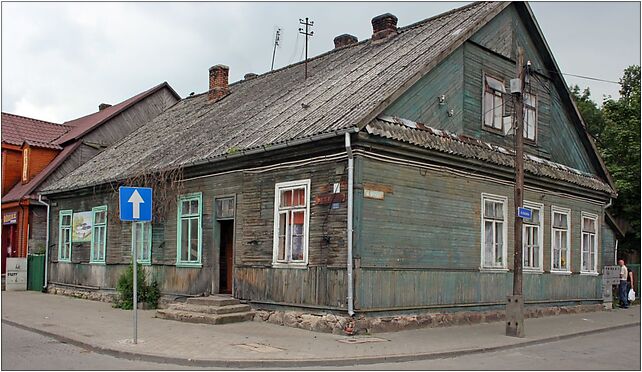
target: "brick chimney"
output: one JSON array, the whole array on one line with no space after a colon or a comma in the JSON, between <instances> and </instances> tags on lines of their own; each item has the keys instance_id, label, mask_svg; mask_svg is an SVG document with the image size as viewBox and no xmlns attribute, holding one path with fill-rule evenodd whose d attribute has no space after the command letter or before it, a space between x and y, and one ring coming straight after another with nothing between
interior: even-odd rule
<instances>
[{"instance_id":1,"label":"brick chimney","mask_svg":"<svg viewBox=\"0 0 642 372\"><path fill-rule=\"evenodd\" d=\"M99 111L101 111L112 106L111 104L101 103L98 108L99 108Z\"/></svg>"},{"instance_id":2,"label":"brick chimney","mask_svg":"<svg viewBox=\"0 0 642 372\"><path fill-rule=\"evenodd\" d=\"M229 93L228 81L229 67L224 65L218 65L212 66L209 70L209 85L208 100L216 100L221 98Z\"/></svg>"},{"instance_id":3,"label":"brick chimney","mask_svg":"<svg viewBox=\"0 0 642 372\"><path fill-rule=\"evenodd\" d=\"M395 35L397 32L397 24L398 18L390 13L386 13L373 18L371 22L373 27L373 31L372 40L374 41L386 38L390 35Z\"/></svg>"},{"instance_id":4,"label":"brick chimney","mask_svg":"<svg viewBox=\"0 0 642 372\"><path fill-rule=\"evenodd\" d=\"M357 37L354 36L349 34L343 34L334 38L334 41L335 49L357 43L358 41Z\"/></svg>"}]
</instances>

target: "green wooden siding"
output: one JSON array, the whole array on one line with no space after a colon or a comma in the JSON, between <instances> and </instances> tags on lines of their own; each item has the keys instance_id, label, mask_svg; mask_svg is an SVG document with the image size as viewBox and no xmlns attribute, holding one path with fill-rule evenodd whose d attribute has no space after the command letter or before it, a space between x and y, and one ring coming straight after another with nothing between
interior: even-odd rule
<instances>
[{"instance_id":1,"label":"green wooden siding","mask_svg":"<svg viewBox=\"0 0 642 372\"><path fill-rule=\"evenodd\" d=\"M376 308L461 304L504 301L512 286L512 274L480 272L481 248L481 192L507 197L508 258L513 256L513 187L507 184L453 175L442 171L422 170L409 166L386 163L370 159L360 159L359 164L363 164L363 184L389 185L392 192L386 192L383 200L365 198L360 201L362 220L358 249L355 254L360 266L357 276L357 292L361 309ZM580 275L581 211L600 215L598 223L602 223L602 205L553 193L526 190L524 197L526 201L543 204L543 274L526 274L524 285L527 301L594 299L600 297L596 276ZM571 275L550 274L551 264L551 209L552 205L571 209ZM512 270L512 259L508 259L508 267ZM598 247L598 258L602 251L601 243Z\"/></svg>"},{"instance_id":2,"label":"green wooden siding","mask_svg":"<svg viewBox=\"0 0 642 372\"><path fill-rule=\"evenodd\" d=\"M355 308L362 310L409 308L426 306L479 305L505 305L506 297L512 293L512 273L455 272L422 270L406 270L360 269L358 273L359 283L357 287ZM591 276L547 274L524 274L523 291L526 302L558 302L601 299L601 277Z\"/></svg>"},{"instance_id":3,"label":"green wooden siding","mask_svg":"<svg viewBox=\"0 0 642 372\"><path fill-rule=\"evenodd\" d=\"M462 114L463 48L459 48L414 85L384 111L385 115L397 116L426 124L430 126L456 132L461 131ZM439 104L439 98L442 94L445 98L445 104ZM452 109L454 113L452 117L448 117L448 111Z\"/></svg>"}]
</instances>

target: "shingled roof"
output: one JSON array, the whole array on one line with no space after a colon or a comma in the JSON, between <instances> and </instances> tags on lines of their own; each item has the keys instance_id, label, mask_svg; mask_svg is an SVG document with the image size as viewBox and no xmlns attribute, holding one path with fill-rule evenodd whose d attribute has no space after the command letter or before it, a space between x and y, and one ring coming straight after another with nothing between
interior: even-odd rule
<instances>
[{"instance_id":1,"label":"shingled roof","mask_svg":"<svg viewBox=\"0 0 642 372\"><path fill-rule=\"evenodd\" d=\"M48 188L47 192L70 190L124 179L135 174L179 167L185 167L218 158L230 152L238 152L330 133L338 134L364 126L384 107L389 97L424 74L508 5L500 2L480 2L450 11L406 27L399 28L396 36L377 41L367 40L345 47L336 49L308 60L308 79L304 81L304 65L299 63L230 85L230 94L215 102L209 101L206 93L184 99L118 143L100 154Z\"/></svg>"},{"instance_id":2,"label":"shingled roof","mask_svg":"<svg viewBox=\"0 0 642 372\"><path fill-rule=\"evenodd\" d=\"M63 148L54 142L56 139L73 128L72 127L8 113L2 112L2 126L1 137L3 143L21 146L26 143L31 146L55 149L61 150Z\"/></svg>"}]
</instances>

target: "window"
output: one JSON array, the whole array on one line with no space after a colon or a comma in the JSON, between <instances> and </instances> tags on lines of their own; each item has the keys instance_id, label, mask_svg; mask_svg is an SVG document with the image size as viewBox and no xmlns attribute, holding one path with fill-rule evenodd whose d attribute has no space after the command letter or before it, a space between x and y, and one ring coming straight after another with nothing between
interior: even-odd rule
<instances>
[{"instance_id":1,"label":"window","mask_svg":"<svg viewBox=\"0 0 642 372\"><path fill-rule=\"evenodd\" d=\"M150 222L132 222L132 254L136 248L137 256L137 262L143 264L151 264L152 229L152 226Z\"/></svg>"},{"instance_id":2,"label":"window","mask_svg":"<svg viewBox=\"0 0 642 372\"><path fill-rule=\"evenodd\" d=\"M543 205L539 204L525 202L524 206L532 210L532 215L530 219L524 219L522 227L523 233L522 241L523 263L523 268L526 270L531 270L542 271L543 251L542 249L543 233L542 227L543 223L542 219L543 215Z\"/></svg>"},{"instance_id":3,"label":"window","mask_svg":"<svg viewBox=\"0 0 642 372\"><path fill-rule=\"evenodd\" d=\"M569 224L570 218L570 209L565 209L552 206L551 209L551 230L551 242L552 252L551 257L552 261L551 268L551 272L563 272L570 273L570 228Z\"/></svg>"},{"instance_id":4,"label":"window","mask_svg":"<svg viewBox=\"0 0 642 372\"><path fill-rule=\"evenodd\" d=\"M582 225L581 244L582 248L581 261L581 272L586 273L597 273L597 216L586 213L582 213Z\"/></svg>"},{"instance_id":5,"label":"window","mask_svg":"<svg viewBox=\"0 0 642 372\"><path fill-rule=\"evenodd\" d=\"M484 126L499 130L503 130L503 94L506 93L503 81L498 80L489 76L485 76L484 90L483 113Z\"/></svg>"},{"instance_id":6,"label":"window","mask_svg":"<svg viewBox=\"0 0 642 372\"><path fill-rule=\"evenodd\" d=\"M59 213L59 235L58 258L59 261L65 261L69 262L71 259L71 250L72 242L71 238L72 218L73 212L70 210L61 210Z\"/></svg>"},{"instance_id":7,"label":"window","mask_svg":"<svg viewBox=\"0 0 642 372\"><path fill-rule=\"evenodd\" d=\"M275 210L273 264L306 264L307 260L309 213L309 196L310 180L303 180L276 184L275 191Z\"/></svg>"},{"instance_id":8,"label":"window","mask_svg":"<svg viewBox=\"0 0 642 372\"><path fill-rule=\"evenodd\" d=\"M90 263L104 263L105 261L107 226L107 206L92 207L92 233L91 248Z\"/></svg>"},{"instance_id":9,"label":"window","mask_svg":"<svg viewBox=\"0 0 642 372\"><path fill-rule=\"evenodd\" d=\"M201 253L202 245L201 236L202 200L202 193L195 193L179 196L178 200L177 239L177 266L201 266Z\"/></svg>"},{"instance_id":10,"label":"window","mask_svg":"<svg viewBox=\"0 0 642 372\"><path fill-rule=\"evenodd\" d=\"M523 134L524 138L535 141L536 140L537 118L537 98L535 95L524 93L523 97L524 107L524 123Z\"/></svg>"},{"instance_id":11,"label":"window","mask_svg":"<svg viewBox=\"0 0 642 372\"><path fill-rule=\"evenodd\" d=\"M507 200L505 197L482 194L482 267L488 269L506 269L506 262L507 248L505 243L507 239L506 210Z\"/></svg>"}]
</instances>

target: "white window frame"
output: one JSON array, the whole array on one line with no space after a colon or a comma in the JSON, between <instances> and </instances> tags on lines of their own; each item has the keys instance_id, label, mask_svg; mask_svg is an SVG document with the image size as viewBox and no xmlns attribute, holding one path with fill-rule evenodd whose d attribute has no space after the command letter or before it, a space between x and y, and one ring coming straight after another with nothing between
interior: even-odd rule
<instances>
[{"instance_id":1,"label":"white window frame","mask_svg":"<svg viewBox=\"0 0 642 372\"><path fill-rule=\"evenodd\" d=\"M152 232L152 226L151 222L135 221L132 224L132 240L131 238L132 251L131 251L133 257L134 248L136 250L140 244L140 248L141 248L137 254L137 262L144 265L151 265ZM143 229L142 237L143 235L143 240L142 244L137 241L136 235L136 231L139 227ZM147 252L147 259L142 259L142 252Z\"/></svg>"},{"instance_id":2,"label":"white window frame","mask_svg":"<svg viewBox=\"0 0 642 372\"><path fill-rule=\"evenodd\" d=\"M273 258L272 265L275 267L307 267L308 261L310 208L310 187L311 183L310 179L301 180L277 183L275 184L274 217L273 244ZM281 192L290 189L295 189L305 187L306 207L299 210L305 210L304 226L303 253L303 260L299 261L293 261L288 257L291 257L291 248L288 244L289 241L286 235L285 260L278 260L279 233L280 217L283 212L279 209L280 203ZM287 217L290 213L286 213L286 227L287 225ZM286 211L293 211L289 209Z\"/></svg>"},{"instance_id":3,"label":"white window frame","mask_svg":"<svg viewBox=\"0 0 642 372\"><path fill-rule=\"evenodd\" d=\"M595 275L599 274L597 269L598 265L599 255L598 257L599 245L599 233L598 216L594 214L586 212L581 212L580 227L581 238L580 253L580 273L582 274ZM585 218L594 220L595 224L594 244L592 248L594 257L593 264L593 269L589 271L584 270L584 247L585 235L590 233L585 233L583 229L583 223Z\"/></svg>"},{"instance_id":4,"label":"white window frame","mask_svg":"<svg viewBox=\"0 0 642 372\"><path fill-rule=\"evenodd\" d=\"M551 230L551 259L550 272L556 274L570 275L572 273L571 268L571 231L572 227L571 220L572 215L571 213L571 209L567 208L564 208L553 205L551 208L550 220ZM557 214L564 214L567 216L566 237L566 269L556 269L554 264L554 260L555 232L561 229L556 229L554 226L554 215Z\"/></svg>"},{"instance_id":5,"label":"white window frame","mask_svg":"<svg viewBox=\"0 0 642 372\"><path fill-rule=\"evenodd\" d=\"M504 196L482 193L481 196L481 220L480 218L481 224L481 255L480 270L485 271L508 271L507 262L507 257L508 251L507 247L508 233L508 215L507 211L508 207L508 198ZM485 266L485 220L484 216L485 208L485 202L486 200L503 203L503 219L502 236L503 240L502 255L502 262L501 266Z\"/></svg>"},{"instance_id":6,"label":"white window frame","mask_svg":"<svg viewBox=\"0 0 642 372\"><path fill-rule=\"evenodd\" d=\"M523 110L524 119L523 132L523 137L528 140L536 142L537 140L537 131L538 113L537 106L538 98L536 94L530 93L524 93L523 102L524 103ZM528 112L533 110L534 114L533 132L532 136L527 133L528 127ZM534 101L533 105L527 104L527 96L532 98Z\"/></svg>"},{"instance_id":7,"label":"white window frame","mask_svg":"<svg viewBox=\"0 0 642 372\"><path fill-rule=\"evenodd\" d=\"M100 205L102 206L92 207L92 235L90 249L90 264L106 264L106 250L107 246L106 242L108 226L108 209L107 205ZM103 212L105 215L103 223L99 224L96 223L96 214ZM96 239L98 236L97 231L99 227L103 227L102 232L101 242L100 246L97 246ZM96 252L101 257L95 258Z\"/></svg>"},{"instance_id":8,"label":"white window frame","mask_svg":"<svg viewBox=\"0 0 642 372\"><path fill-rule=\"evenodd\" d=\"M522 267L525 272L530 272L543 273L543 244L544 204L539 203L524 201L523 206L532 210L538 210L539 212L538 238L539 246L538 259L539 265L526 267L524 264L524 255L527 251L526 246L526 229L533 225L528 224L523 221L522 226Z\"/></svg>"},{"instance_id":9,"label":"white window frame","mask_svg":"<svg viewBox=\"0 0 642 372\"><path fill-rule=\"evenodd\" d=\"M482 95L482 126L487 129L504 132L504 117L505 99L506 93L504 79L499 79L487 74L483 74ZM497 115L493 114L493 122L489 125L486 121L486 117L491 109L494 113L496 110L500 110L499 123L495 123L495 119L497 119ZM491 79L501 84L501 85L505 89L502 91L495 89L489 85L487 79ZM493 96L493 107L486 107L486 95L488 94ZM500 107L495 107L494 100L499 97L501 99L501 103Z\"/></svg>"},{"instance_id":10,"label":"white window frame","mask_svg":"<svg viewBox=\"0 0 642 372\"><path fill-rule=\"evenodd\" d=\"M58 257L58 262L71 262L72 250L72 239L73 217L73 210L59 210L59 234ZM69 234L68 251L67 257L63 257L63 252L67 250L66 244L64 242L63 234L63 230L68 230ZM63 225L62 222L64 216L69 216L70 220L69 225Z\"/></svg>"}]
</instances>

